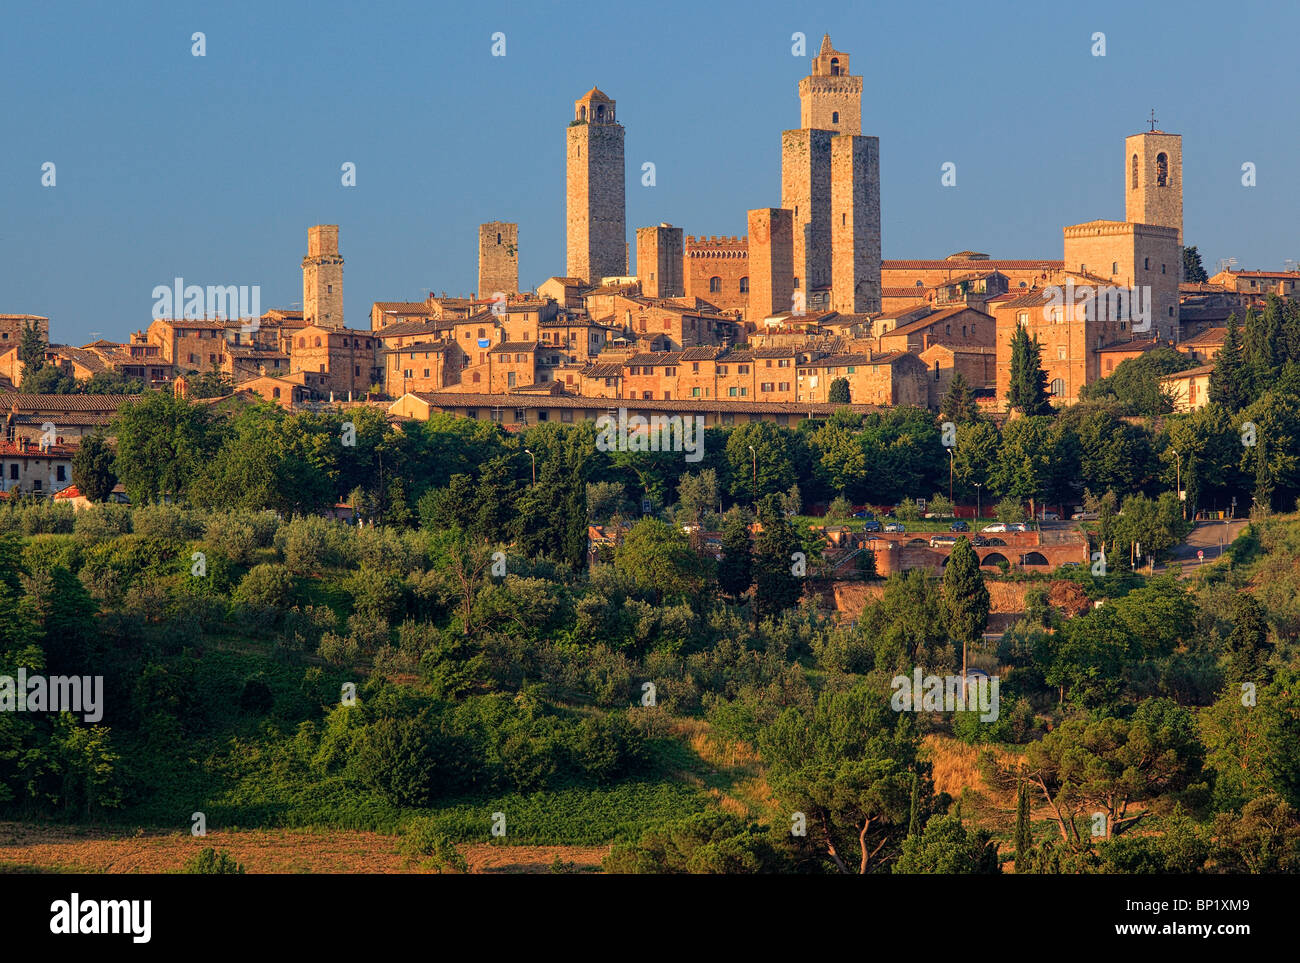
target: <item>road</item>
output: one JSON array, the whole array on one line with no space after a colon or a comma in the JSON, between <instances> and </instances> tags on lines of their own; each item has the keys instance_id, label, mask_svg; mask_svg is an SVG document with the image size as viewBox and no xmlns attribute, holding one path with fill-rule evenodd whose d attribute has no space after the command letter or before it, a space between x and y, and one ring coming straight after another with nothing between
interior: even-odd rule
<instances>
[{"instance_id":1,"label":"road","mask_svg":"<svg viewBox=\"0 0 1300 963\"><path fill-rule=\"evenodd\" d=\"M1197 522L1186 541L1172 548L1170 563L1181 563L1187 571L1194 571L1198 564L1197 550L1204 551L1204 563L1211 563L1219 558L1223 550L1237 538L1248 523L1249 519L1233 519L1235 520ZM1155 568L1157 573L1164 571L1168 562Z\"/></svg>"}]
</instances>

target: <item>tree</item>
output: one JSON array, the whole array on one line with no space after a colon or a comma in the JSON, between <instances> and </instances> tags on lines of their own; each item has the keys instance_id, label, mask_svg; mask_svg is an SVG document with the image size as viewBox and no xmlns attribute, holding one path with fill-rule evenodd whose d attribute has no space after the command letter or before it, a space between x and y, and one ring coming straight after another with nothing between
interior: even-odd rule
<instances>
[{"instance_id":1,"label":"tree","mask_svg":"<svg viewBox=\"0 0 1300 963\"><path fill-rule=\"evenodd\" d=\"M1011 338L1010 380L1008 392L1008 409L1020 409L1023 414L1031 416L1052 414L1052 409L1048 396L1046 375L1041 366L1041 353L1036 334L1031 341L1026 326L1018 325Z\"/></svg>"},{"instance_id":2,"label":"tree","mask_svg":"<svg viewBox=\"0 0 1300 963\"><path fill-rule=\"evenodd\" d=\"M732 430L725 447L726 458L730 471L732 496L739 501L750 502L770 494L786 492L799 481L800 474L796 464L802 441L798 435L767 421L757 421L738 426ZM754 484L755 470L757 479L756 492Z\"/></svg>"},{"instance_id":3,"label":"tree","mask_svg":"<svg viewBox=\"0 0 1300 963\"><path fill-rule=\"evenodd\" d=\"M1219 404L1233 412L1239 411L1249 403L1250 375L1244 355L1241 336L1235 312L1227 320L1225 341L1216 358L1209 386L1209 399L1211 403Z\"/></svg>"},{"instance_id":4,"label":"tree","mask_svg":"<svg viewBox=\"0 0 1300 963\"><path fill-rule=\"evenodd\" d=\"M980 417L978 405L973 391L960 372L955 372L940 405L941 418L959 425L978 421Z\"/></svg>"},{"instance_id":5,"label":"tree","mask_svg":"<svg viewBox=\"0 0 1300 963\"><path fill-rule=\"evenodd\" d=\"M1183 246L1182 251L1182 280L1193 283L1203 283L1208 281L1209 277L1203 265L1197 246Z\"/></svg>"},{"instance_id":6,"label":"tree","mask_svg":"<svg viewBox=\"0 0 1300 963\"><path fill-rule=\"evenodd\" d=\"M779 494L764 499L760 507L759 522L761 529L754 543L753 560L756 617L775 615L798 603L803 590L803 579L793 571L796 564L795 553L802 549L793 526L783 512Z\"/></svg>"},{"instance_id":7,"label":"tree","mask_svg":"<svg viewBox=\"0 0 1300 963\"><path fill-rule=\"evenodd\" d=\"M35 373L45 365L45 353L47 346L46 340L37 325L29 323L24 325L19 345L19 359L24 367L24 377L28 371Z\"/></svg>"},{"instance_id":8,"label":"tree","mask_svg":"<svg viewBox=\"0 0 1300 963\"><path fill-rule=\"evenodd\" d=\"M990 595L979 567L979 559L969 540L962 536L953 547L949 555L943 578L944 600L948 623L953 639L962 645L962 670L965 675L967 647L981 642L987 625L991 604Z\"/></svg>"},{"instance_id":9,"label":"tree","mask_svg":"<svg viewBox=\"0 0 1300 963\"><path fill-rule=\"evenodd\" d=\"M893 869L894 874L1001 874L996 844L992 842L990 833L983 830L967 830L957 815L935 815L930 818L921 834L911 836L903 841L901 854Z\"/></svg>"},{"instance_id":10,"label":"tree","mask_svg":"<svg viewBox=\"0 0 1300 963\"><path fill-rule=\"evenodd\" d=\"M1022 778L1018 781L1017 800L1017 814L1014 840L1015 848L1015 870L1018 875L1029 871L1031 850L1033 845L1028 783Z\"/></svg>"},{"instance_id":11,"label":"tree","mask_svg":"<svg viewBox=\"0 0 1300 963\"><path fill-rule=\"evenodd\" d=\"M635 581L654 593L656 601L691 599L698 595L703 585L703 562L691 548L685 534L679 528L657 519L646 518L639 521L629 530L617 552L615 560L617 567L628 573Z\"/></svg>"},{"instance_id":12,"label":"tree","mask_svg":"<svg viewBox=\"0 0 1300 963\"><path fill-rule=\"evenodd\" d=\"M851 397L850 386L847 378L841 377L833 380L829 386L827 399L828 403L847 405L851 403Z\"/></svg>"},{"instance_id":13,"label":"tree","mask_svg":"<svg viewBox=\"0 0 1300 963\"><path fill-rule=\"evenodd\" d=\"M113 431L117 439L117 452L114 469L134 504L143 504L165 496L180 497L185 495L192 481L209 465L212 443L208 412L203 406L190 403L167 392L152 392L122 406L114 420Z\"/></svg>"},{"instance_id":14,"label":"tree","mask_svg":"<svg viewBox=\"0 0 1300 963\"><path fill-rule=\"evenodd\" d=\"M934 798L926 764L918 760L919 738L908 714L891 711L888 701L865 680L845 692L825 691L812 709L792 706L759 734L759 752L769 769L768 780L784 811L805 813L809 844L842 873L864 874L883 869L899 852L909 824L912 772L926 772L923 799L928 813Z\"/></svg>"},{"instance_id":15,"label":"tree","mask_svg":"<svg viewBox=\"0 0 1300 963\"><path fill-rule=\"evenodd\" d=\"M102 502L110 495L117 482L117 478L113 471L115 456L102 432L97 432L84 438L72 459L72 481L83 496L93 502Z\"/></svg>"},{"instance_id":16,"label":"tree","mask_svg":"<svg viewBox=\"0 0 1300 963\"><path fill-rule=\"evenodd\" d=\"M723 559L719 562L717 577L719 586L726 595L737 600L745 593L753 582L751 542L748 519L740 510L729 511L723 533L722 546Z\"/></svg>"},{"instance_id":17,"label":"tree","mask_svg":"<svg viewBox=\"0 0 1300 963\"><path fill-rule=\"evenodd\" d=\"M1023 521L1026 515L1023 503L1020 499L1013 496L1008 496L997 503L994 510L994 517L1004 523Z\"/></svg>"}]
</instances>

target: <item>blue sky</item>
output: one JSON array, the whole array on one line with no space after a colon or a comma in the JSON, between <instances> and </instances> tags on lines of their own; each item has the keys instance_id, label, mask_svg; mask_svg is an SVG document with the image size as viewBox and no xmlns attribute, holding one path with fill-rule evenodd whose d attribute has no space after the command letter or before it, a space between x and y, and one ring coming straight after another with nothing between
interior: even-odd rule
<instances>
[{"instance_id":1,"label":"blue sky","mask_svg":"<svg viewBox=\"0 0 1300 963\"><path fill-rule=\"evenodd\" d=\"M1123 137L1141 130L1152 106L1162 129L1184 135L1185 243L1198 245L1209 269L1228 256L1246 268L1277 268L1300 255L1300 149L1295 62L1300 7L1265 3L1056 4L722 2L558 3L134 3L5 4L0 22L0 312L47 314L56 341L82 344L94 334L119 340L149 323L153 288L181 275L189 284L261 284L263 308L298 304L308 225L340 224L348 324L365 327L373 300L419 300L430 290L467 294L476 284L476 224L496 218L520 223L521 283L527 288L564 271L564 133L575 99L595 84L616 100L626 130L628 229L667 220L691 234L743 234L748 208L779 205L779 132L798 126L797 84L810 60L791 56L791 34L805 32L811 55L827 31L864 80L863 130L880 137L884 258L925 258L973 248L998 257L1061 257L1061 226L1095 218L1123 219ZM957 188L940 186L940 165L957 164ZM642 162L656 163L657 186L640 186ZM357 164L357 187L341 186L340 165ZM1241 164L1257 164L1257 187L1241 186ZM57 186L41 187L41 165L56 163ZM1107 56L1092 57L1092 33L1106 33ZM206 33L206 57L191 56L193 32ZM506 57L490 56L495 31L506 33Z\"/></svg>"}]
</instances>

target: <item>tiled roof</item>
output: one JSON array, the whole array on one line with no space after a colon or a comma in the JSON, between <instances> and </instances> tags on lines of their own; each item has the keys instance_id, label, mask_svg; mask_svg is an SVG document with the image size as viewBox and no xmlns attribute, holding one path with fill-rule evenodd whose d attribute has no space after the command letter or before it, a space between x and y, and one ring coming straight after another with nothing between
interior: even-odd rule
<instances>
[{"instance_id":1,"label":"tiled roof","mask_svg":"<svg viewBox=\"0 0 1300 963\"><path fill-rule=\"evenodd\" d=\"M599 378L621 377L623 372L622 364L595 364L582 369L581 373L584 377Z\"/></svg>"},{"instance_id":2,"label":"tiled roof","mask_svg":"<svg viewBox=\"0 0 1300 963\"><path fill-rule=\"evenodd\" d=\"M800 363L799 367L839 367L849 365L857 365L873 363L878 363L871 355L862 353L834 355Z\"/></svg>"},{"instance_id":3,"label":"tiled roof","mask_svg":"<svg viewBox=\"0 0 1300 963\"><path fill-rule=\"evenodd\" d=\"M1096 349L1100 352L1109 353L1146 352L1161 347L1170 346L1165 342L1156 339L1144 340L1137 340L1113 342Z\"/></svg>"},{"instance_id":4,"label":"tiled roof","mask_svg":"<svg viewBox=\"0 0 1300 963\"><path fill-rule=\"evenodd\" d=\"M385 313L400 314L427 314L430 306L425 302L375 302L373 305Z\"/></svg>"},{"instance_id":5,"label":"tiled roof","mask_svg":"<svg viewBox=\"0 0 1300 963\"><path fill-rule=\"evenodd\" d=\"M923 260L883 260L882 270L959 270L967 272L985 270L1041 270L1058 269L1064 266L1063 260L1041 259L998 259L967 261Z\"/></svg>"},{"instance_id":6,"label":"tiled roof","mask_svg":"<svg viewBox=\"0 0 1300 963\"><path fill-rule=\"evenodd\" d=\"M626 360L625 364L633 366L668 366L680 364L683 352L643 352L634 355Z\"/></svg>"},{"instance_id":7,"label":"tiled roof","mask_svg":"<svg viewBox=\"0 0 1300 963\"><path fill-rule=\"evenodd\" d=\"M36 442L29 442L25 448L20 447L20 442L0 442L0 455L11 457L26 457L37 458L60 457L69 457L76 452L77 446L65 444L52 444L45 448L41 448Z\"/></svg>"},{"instance_id":8,"label":"tiled roof","mask_svg":"<svg viewBox=\"0 0 1300 963\"><path fill-rule=\"evenodd\" d=\"M116 411L123 403L138 400L138 396L97 394L48 394L9 393L0 395L0 409L6 410L29 411Z\"/></svg>"},{"instance_id":9,"label":"tiled roof","mask_svg":"<svg viewBox=\"0 0 1300 963\"><path fill-rule=\"evenodd\" d=\"M761 402L735 402L713 399L642 400L563 395L537 397L455 392L439 392L410 392L416 397L434 407L473 408L527 408L531 407L588 409L602 411L615 410L621 407L639 411L658 411L667 413L728 412L763 414L830 414L843 407L862 412L881 410L880 405L841 405L825 403Z\"/></svg>"},{"instance_id":10,"label":"tiled roof","mask_svg":"<svg viewBox=\"0 0 1300 963\"><path fill-rule=\"evenodd\" d=\"M1188 339L1184 339L1181 343L1184 345L1215 345L1225 343L1227 331L1226 327L1219 327L1215 326L1208 329Z\"/></svg>"},{"instance_id":11,"label":"tiled roof","mask_svg":"<svg viewBox=\"0 0 1300 963\"><path fill-rule=\"evenodd\" d=\"M515 352L529 352L537 350L542 347L541 342L535 341L529 341L527 342L502 342L491 346L488 350L492 353Z\"/></svg>"},{"instance_id":12,"label":"tiled roof","mask_svg":"<svg viewBox=\"0 0 1300 963\"><path fill-rule=\"evenodd\" d=\"M435 353L449 351L455 347L452 343L441 341L433 342L419 342L405 345L386 348L381 350L382 354L396 355L405 352L428 352ZM497 350L498 346L492 350Z\"/></svg>"},{"instance_id":13,"label":"tiled roof","mask_svg":"<svg viewBox=\"0 0 1300 963\"><path fill-rule=\"evenodd\" d=\"M1175 380L1207 375L1213 372L1215 368L1215 364L1208 364L1176 372L1163 376L1161 380Z\"/></svg>"}]
</instances>

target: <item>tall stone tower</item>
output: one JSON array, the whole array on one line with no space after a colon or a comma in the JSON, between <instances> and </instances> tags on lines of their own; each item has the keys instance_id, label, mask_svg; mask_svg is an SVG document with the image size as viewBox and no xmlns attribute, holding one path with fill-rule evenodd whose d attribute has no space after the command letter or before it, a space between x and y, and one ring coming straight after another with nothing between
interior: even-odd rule
<instances>
[{"instance_id":1,"label":"tall stone tower","mask_svg":"<svg viewBox=\"0 0 1300 963\"><path fill-rule=\"evenodd\" d=\"M683 230L662 222L657 226L639 228L636 232L636 260L637 276L641 283L643 294L650 297L667 298L684 296L683 261Z\"/></svg>"},{"instance_id":2,"label":"tall stone tower","mask_svg":"<svg viewBox=\"0 0 1300 963\"><path fill-rule=\"evenodd\" d=\"M825 35L818 56L812 59L812 74L802 79L799 85L801 113L800 127L804 129L828 130L843 134L861 135L861 101L863 82L861 76L849 76L849 54L832 49L829 35Z\"/></svg>"},{"instance_id":3,"label":"tall stone tower","mask_svg":"<svg viewBox=\"0 0 1300 963\"><path fill-rule=\"evenodd\" d=\"M825 36L818 56L813 59L811 75L800 82L801 129L782 133L782 206L793 214L793 267L795 288L804 290L811 301L814 290L830 288L830 308L845 313L871 313L881 310L881 230L878 138L861 136L861 77L849 76L849 55L833 48L829 36Z\"/></svg>"},{"instance_id":4,"label":"tall stone tower","mask_svg":"<svg viewBox=\"0 0 1300 963\"><path fill-rule=\"evenodd\" d=\"M478 299L491 299L499 292L509 297L518 293L518 224L506 222L488 222L479 226Z\"/></svg>"},{"instance_id":5,"label":"tall stone tower","mask_svg":"<svg viewBox=\"0 0 1300 963\"><path fill-rule=\"evenodd\" d=\"M1179 245L1183 245L1182 224L1183 219L1181 135L1169 134L1159 130L1152 130L1126 137L1125 145L1126 222L1175 228Z\"/></svg>"},{"instance_id":6,"label":"tall stone tower","mask_svg":"<svg viewBox=\"0 0 1300 963\"><path fill-rule=\"evenodd\" d=\"M337 225L318 225L308 228L308 255L302 260L303 282L303 316L307 323L333 328L344 328L343 287L343 258L339 255L338 242L339 229Z\"/></svg>"},{"instance_id":7,"label":"tall stone tower","mask_svg":"<svg viewBox=\"0 0 1300 963\"><path fill-rule=\"evenodd\" d=\"M831 145L831 310L847 314L874 313L881 310L881 234L879 184L879 142L877 137L841 135L834 138Z\"/></svg>"},{"instance_id":8,"label":"tall stone tower","mask_svg":"<svg viewBox=\"0 0 1300 963\"><path fill-rule=\"evenodd\" d=\"M749 292L746 319L757 324L761 319L792 311L794 229L793 212L789 210L763 208L748 211L748 242Z\"/></svg>"},{"instance_id":9,"label":"tall stone tower","mask_svg":"<svg viewBox=\"0 0 1300 963\"><path fill-rule=\"evenodd\" d=\"M625 212L624 128L615 121L615 102L594 87L575 103L575 116L567 131L567 227L566 231L567 275L596 283L603 277L624 275L627 269L627 246Z\"/></svg>"},{"instance_id":10,"label":"tall stone tower","mask_svg":"<svg viewBox=\"0 0 1300 963\"><path fill-rule=\"evenodd\" d=\"M782 132L782 208L791 211L793 216L794 243L793 254L794 287L805 292L830 284L830 253L831 131L801 129Z\"/></svg>"}]
</instances>

